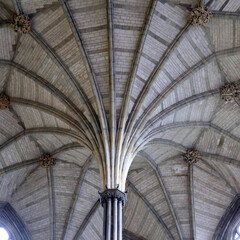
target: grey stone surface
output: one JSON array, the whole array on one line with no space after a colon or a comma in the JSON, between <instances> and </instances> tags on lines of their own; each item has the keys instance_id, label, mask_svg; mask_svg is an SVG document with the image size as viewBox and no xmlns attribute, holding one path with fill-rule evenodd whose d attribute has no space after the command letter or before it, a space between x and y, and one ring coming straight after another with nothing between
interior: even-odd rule
<instances>
[{"instance_id":1,"label":"grey stone surface","mask_svg":"<svg viewBox=\"0 0 240 240\"><path fill-rule=\"evenodd\" d=\"M240 154L239 105L235 102L224 102L219 96L219 88L228 82L239 83L240 75L240 0L203 0L213 13L213 18L203 27L192 26L189 22L189 10L199 4L197 0L47 0L0 0L0 90L12 98L10 108L0 111L0 201L8 202L12 205L26 225L34 240L97 240L102 238L103 210L98 203L98 190L104 190L106 183L109 188L115 188L119 183L121 192L130 189L129 198L123 213L123 239L128 240L210 240L227 208L240 189ZM33 31L29 34L17 34L6 24L13 12L30 15ZM36 160L45 153L53 154L57 164L49 170L39 168ZM200 161L190 166L184 162L183 156L187 149L198 149Z\"/></svg>"}]
</instances>

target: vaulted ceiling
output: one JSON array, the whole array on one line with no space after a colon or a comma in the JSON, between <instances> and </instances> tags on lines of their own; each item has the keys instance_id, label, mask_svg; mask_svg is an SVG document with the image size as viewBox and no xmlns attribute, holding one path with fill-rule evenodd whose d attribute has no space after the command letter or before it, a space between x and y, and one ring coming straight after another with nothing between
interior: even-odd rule
<instances>
[{"instance_id":1,"label":"vaulted ceiling","mask_svg":"<svg viewBox=\"0 0 240 240\"><path fill-rule=\"evenodd\" d=\"M227 82L239 82L240 75L240 0L204 0L213 13L213 18L204 26L194 26L189 23L189 11L199 4L197 0L10 0L0 0L0 90L12 98L8 109L0 111L0 201L8 201L24 221L33 239L90 240L101 240L103 211L98 202L97 191L102 189L102 185L111 182L113 187L119 180L123 190L126 176L129 200L124 210L124 240L191 240L211 240L221 218L234 197L240 190L240 107L235 103L226 103L220 98L219 88ZM28 34L15 33L7 24L13 13L23 13L29 16L33 30ZM36 161L43 153L50 153L56 160L56 165L47 170L40 167ZM189 166L183 159L183 154L192 147L200 151L200 161Z\"/></svg>"}]
</instances>

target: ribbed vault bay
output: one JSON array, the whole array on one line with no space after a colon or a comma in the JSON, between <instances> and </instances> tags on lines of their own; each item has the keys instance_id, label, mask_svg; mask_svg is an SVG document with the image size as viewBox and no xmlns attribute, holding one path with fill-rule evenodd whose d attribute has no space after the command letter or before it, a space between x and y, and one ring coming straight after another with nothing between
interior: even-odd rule
<instances>
[{"instance_id":1,"label":"ribbed vault bay","mask_svg":"<svg viewBox=\"0 0 240 240\"><path fill-rule=\"evenodd\" d=\"M103 209L98 201L98 192L106 183L111 189L120 184L120 190L129 189L128 202L123 211L123 240L210 240L227 208L240 189L239 163L240 155L239 105L235 102L226 102L220 97L219 88L228 83L240 84L240 0L205 0L204 4L208 6L214 15L205 26L194 26L188 22L190 10L198 5L198 0L59 0L0 0L0 90L10 97L10 106L0 112L0 201L9 202L25 223L34 240L97 240L102 238L103 218ZM30 17L32 31L27 34L15 33L7 23L14 13L24 13ZM198 149L201 161L190 165L183 160L183 155L189 149ZM48 169L43 169L36 160L46 152L54 158L57 164Z\"/></svg>"}]
</instances>

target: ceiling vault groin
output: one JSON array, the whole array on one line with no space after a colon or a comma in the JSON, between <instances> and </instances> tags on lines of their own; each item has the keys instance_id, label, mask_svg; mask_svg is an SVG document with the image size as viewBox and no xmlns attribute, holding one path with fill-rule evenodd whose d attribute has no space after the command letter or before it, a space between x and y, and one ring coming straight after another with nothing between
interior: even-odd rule
<instances>
[{"instance_id":1,"label":"ceiling vault groin","mask_svg":"<svg viewBox=\"0 0 240 240\"><path fill-rule=\"evenodd\" d=\"M147 240L144 238L140 237L133 233L125 229L123 229L123 236L128 238L126 239L129 240Z\"/></svg>"},{"instance_id":2,"label":"ceiling vault groin","mask_svg":"<svg viewBox=\"0 0 240 240\"><path fill-rule=\"evenodd\" d=\"M204 122L198 121L200 122L194 122L178 123L170 124L158 127L149 132L148 136L147 136L143 145L139 145L142 147L140 148L143 148L145 144L146 144L153 139L154 139L155 135L159 133L171 130L182 127L183 128L190 127L205 128L209 128L217 132L230 138L239 143L240 143L240 138L237 137L233 134L213 124L209 122ZM138 147L139 149L139 146Z\"/></svg>"},{"instance_id":3,"label":"ceiling vault groin","mask_svg":"<svg viewBox=\"0 0 240 240\"><path fill-rule=\"evenodd\" d=\"M121 162L123 147L124 149L125 140L125 136L127 121L127 114L129 106L131 93L133 90L134 82L137 71L139 66L140 60L143 50L143 49L147 36L152 20L155 9L157 4L157 0L153 0L146 17L145 21L144 26L142 29L141 36L138 41L137 48L138 46L138 51L136 51L132 65L132 70L130 75L129 76L125 90L125 98L123 99L123 103L121 109L119 120L117 135L117 152L116 156L117 160L117 164L118 168L122 165L122 160ZM121 171L120 173L117 174L121 174Z\"/></svg>"},{"instance_id":4,"label":"ceiling vault groin","mask_svg":"<svg viewBox=\"0 0 240 240\"><path fill-rule=\"evenodd\" d=\"M236 195L237 193L235 189L234 189L226 178L217 167L216 165L211 164L210 160L221 161L222 161L228 164L230 163L239 166L240 162L240 161L232 159L229 158L224 156L202 152L200 154L200 161L204 162L207 165L217 174L219 179L223 179L225 182L232 190ZM186 146L184 150L183 151L183 146L174 142L173 142L166 144L171 148L179 149L177 150L182 153L176 157L176 159L173 158L164 160L161 164L157 165L154 160L149 155L149 154L142 150L137 154L145 158L151 166L155 171L158 176L159 180L163 183L161 183L162 189L165 189L164 184L163 179L162 179L160 170L159 170L161 166L160 165L164 164L165 161L171 161L178 160L180 156L181 157L183 158L184 156L183 152L187 150ZM165 145L167 141L160 139L159 139L155 141L154 140L153 144L160 145ZM169 203L171 206L171 200L169 199L170 203ZM177 218L176 220L176 225L177 223ZM179 146L178 148L176 147ZM236 163L233 162L235 161Z\"/></svg>"},{"instance_id":5,"label":"ceiling vault groin","mask_svg":"<svg viewBox=\"0 0 240 240\"><path fill-rule=\"evenodd\" d=\"M225 12L221 11L212 11L213 16L216 17L240 17L240 13L238 12L231 12L223 11Z\"/></svg>"},{"instance_id":6,"label":"ceiling vault groin","mask_svg":"<svg viewBox=\"0 0 240 240\"><path fill-rule=\"evenodd\" d=\"M183 81L184 81L186 77L198 70L200 69L210 61L212 61L216 56L220 56L231 53L235 53L235 52L240 50L240 48L239 47L235 48L223 50L216 52L206 58L207 59L202 60L181 76L169 86L167 87L166 91L162 91L164 92L150 105L148 109L144 111L144 116L140 116L142 117L135 122L136 126L134 127L135 131L131 134L132 138L141 130L146 123L149 117L147 116L151 116L151 112L153 112L155 107L163 102L163 101L174 88ZM212 92L214 94L219 93L219 89L216 89L216 90ZM156 123L159 119L161 119L156 116L154 116ZM161 115L161 112L158 114ZM144 131L146 133L145 128Z\"/></svg>"},{"instance_id":7,"label":"ceiling vault groin","mask_svg":"<svg viewBox=\"0 0 240 240\"><path fill-rule=\"evenodd\" d=\"M226 157L228 156L223 156L216 154L204 152L201 151L201 159L207 159L211 160L211 159L228 164L232 164L233 165L238 166L240 165L240 161L232 158ZM173 141L168 140L164 139L154 139L149 143L149 147L151 145L165 145L171 148L175 149L180 152L181 152L181 157L183 154L187 149L186 147L180 144ZM153 159L151 162L150 156L145 153L144 150L142 150L138 152L138 156L139 155L146 157L148 161L149 160L151 165L154 164ZM170 159L166 159L166 161L170 161ZM171 159L174 160L174 158ZM164 161L163 162L164 164Z\"/></svg>"},{"instance_id":8,"label":"ceiling vault groin","mask_svg":"<svg viewBox=\"0 0 240 240\"><path fill-rule=\"evenodd\" d=\"M94 153L95 153L97 157L95 158L99 161L101 168L102 176L106 176L107 174L103 172L106 171L105 162L103 159L108 159L107 155L109 154L108 144L105 132L107 128L105 121L100 121L102 129L100 130L99 128L97 116L94 109L80 85L78 84L76 79L72 73L62 60L54 50L48 44L32 26L30 33L29 34L42 48L59 67L63 69L63 70L68 76L73 85L77 90L81 98L85 102L86 106L92 117L93 121L89 124L88 128L92 128L95 130L89 132L90 134L90 139L92 139L96 138L97 140L97 146L93 148L95 148ZM22 13L23 13L23 8L22 10L21 3L17 0L16 1L17 12ZM100 116L105 114L104 113L103 111L99 110L99 112ZM83 119L87 122L86 117L82 114L81 114ZM100 136L102 132L103 138L100 137ZM99 144L103 146L99 148ZM102 151L106 148L107 148L106 151ZM11 62L12 66L13 62ZM47 84L49 84L48 81ZM73 105L75 104L70 104Z\"/></svg>"},{"instance_id":9,"label":"ceiling vault groin","mask_svg":"<svg viewBox=\"0 0 240 240\"><path fill-rule=\"evenodd\" d=\"M84 58L90 79L91 85L93 90L95 94L96 102L98 106L98 112L102 129L103 134L105 129L106 132L107 127L106 118L103 105L102 100L99 89L97 83L95 74L92 67L85 48L84 49L84 44L79 30L70 9L69 4L68 2L64 0L60 0L61 3L66 14L71 28L77 42L83 58Z\"/></svg>"},{"instance_id":10,"label":"ceiling vault groin","mask_svg":"<svg viewBox=\"0 0 240 240\"><path fill-rule=\"evenodd\" d=\"M103 143L99 134L94 134L97 127L98 129L98 123L93 127L92 132L96 138L97 145L102 144L100 148L100 155L98 155L101 159L106 157L106 161L109 163L105 166L104 160L102 160L103 172L111 169L111 173L107 174L109 180L111 177L118 180L118 176L113 177L115 174L115 170L121 174L121 170L124 166L124 160L121 160L121 165L118 159L127 159L132 150L135 143L136 130L147 132L143 126L145 125L154 109L158 105L166 98L175 87L196 70L198 70L211 60L218 55L227 54L232 51L236 51L236 48L232 49L228 49L223 51L215 52L189 69L171 84L167 89L165 94L163 93L150 104L141 117L137 120L137 114L153 83L158 74L168 60L171 53L177 48L180 41L188 31L191 25L188 21L171 43L156 66L154 70L145 85L144 89L140 94L127 121L125 117L120 118L119 126L120 132L116 132L115 127L117 123L113 120L116 116L114 104L115 100L114 83L114 65L112 64L114 61L114 46L113 17L112 2L107 0L108 25L109 57L111 95L110 93L111 119L109 126L106 125L106 116L100 114L100 122L102 127ZM30 34L36 42L38 42L43 49L52 59L68 76L84 101L93 118L93 122L89 126L91 129L93 123L99 122L96 118L97 116L92 106L70 70L64 63L54 50L47 43L33 28ZM84 47L84 43L81 37L81 32L78 28L77 24L74 19L71 8L68 2L64 1L60 1L63 8L76 40L84 58L90 74L93 81L92 88L97 87L96 81L94 81L95 76L87 53ZM139 40L138 47L142 50L144 45L148 31L158 1L152 1L152 3L146 18L142 36ZM126 91L130 93L126 96L130 96L138 64L133 64L134 71ZM125 102L122 106L122 113L126 113L129 100L126 97ZM18 12L22 13L24 12L19 1L14 2ZM141 51L135 55L135 62L139 62L141 54ZM100 102L98 114L104 111L103 106ZM102 100L97 89L95 89L98 97L96 97L97 101ZM110 169L106 168L107 165L111 166ZM111 152L111 157L106 156ZM114 180L111 180L113 185L115 185ZM16 63L10 62L11 66ZM155 116L156 121L159 119ZM46 81L45 84L50 85ZM122 121L125 121L123 126Z\"/></svg>"},{"instance_id":11,"label":"ceiling vault groin","mask_svg":"<svg viewBox=\"0 0 240 240\"><path fill-rule=\"evenodd\" d=\"M115 167L115 159L116 153L115 154L116 144L116 130L117 126L116 115L116 105L115 107L116 98L115 87L116 89L115 78L115 73L114 64L115 60L114 51L114 42L113 21L113 4L112 0L106 0L107 11L108 32L108 49L109 57L108 55L109 63L109 74L110 84L109 82L110 88L110 121L109 125L110 151L110 162L111 169L110 178L111 186L116 186L117 182L115 183L116 180L115 175L115 168L117 169L117 167Z\"/></svg>"},{"instance_id":12,"label":"ceiling vault groin","mask_svg":"<svg viewBox=\"0 0 240 240\"><path fill-rule=\"evenodd\" d=\"M157 75L161 70L161 69L164 65L164 64L168 59L170 55L170 54L178 45L179 40L184 36L185 32L187 32L188 28L190 27L190 23L187 23L183 29L179 33L165 53L161 60L159 62L152 74L148 80L144 89L141 93L130 116L130 121L128 122L132 123L131 125L127 126L127 129L130 128L130 131L133 127L133 124L136 119L137 112L149 91Z\"/></svg>"},{"instance_id":13,"label":"ceiling vault groin","mask_svg":"<svg viewBox=\"0 0 240 240\"><path fill-rule=\"evenodd\" d=\"M69 124L74 128L79 131L87 138L85 133L82 128L79 122L78 121L67 114L56 109L48 105L43 104L38 102L29 100L30 99L25 99L21 98L11 97L11 103L14 104L19 105L32 107L53 115L60 119Z\"/></svg>"},{"instance_id":14,"label":"ceiling vault groin","mask_svg":"<svg viewBox=\"0 0 240 240\"><path fill-rule=\"evenodd\" d=\"M189 163L187 168L188 174L189 194L189 198L191 209L190 214L191 212L191 222L192 226L193 236L197 236L196 233L195 205L194 204L195 199L194 194L194 182L193 184L194 178L194 168L199 168L198 164L196 162L191 164L190 165ZM229 188L231 188L234 193L237 194L237 191L234 189L226 178L217 167L216 165L212 166L211 162L206 160L205 158L206 154L201 152L200 155L200 161L201 161L208 166L214 171L210 174L215 177L217 176L218 178L223 180ZM160 174L160 179L162 178L159 170L160 166L156 164L154 159L152 159L150 155L147 153L143 151L142 151L138 153L138 154L146 159L154 170L155 170L155 172ZM179 159L179 157L183 157L181 158L184 159L184 155L181 154L177 159ZM162 144L161 140L159 143L154 143L157 144ZM180 151L182 150L180 147ZM169 201L171 202L170 198ZM174 160L173 157L172 160ZM163 180L164 179L160 180L163 181ZM177 225L177 220L176 223Z\"/></svg>"},{"instance_id":15,"label":"ceiling vault groin","mask_svg":"<svg viewBox=\"0 0 240 240\"><path fill-rule=\"evenodd\" d=\"M181 228L179 224L179 221L174 210L174 208L172 204L171 200L169 196L169 193L164 183L164 181L161 174L159 170L159 167L151 157L150 155L143 151L141 151L137 154L140 155L147 159L147 160L151 166L154 170L158 179L160 185L163 191L165 197L167 201L169 207L171 211L171 213L174 219L176 227L177 227L178 233L181 240L185 239L183 237Z\"/></svg>"},{"instance_id":16,"label":"ceiling vault groin","mask_svg":"<svg viewBox=\"0 0 240 240\"><path fill-rule=\"evenodd\" d=\"M82 224L79 228L76 234L73 239L74 240L80 239L78 238L80 237L87 226L87 225L93 216L94 214L98 209L100 205L99 201L97 200L95 204L93 206L90 211L85 218Z\"/></svg>"},{"instance_id":17,"label":"ceiling vault groin","mask_svg":"<svg viewBox=\"0 0 240 240\"><path fill-rule=\"evenodd\" d=\"M69 240L89 239L98 240L117 233L118 227L112 228L114 220L123 230L123 240L138 239L154 240L158 238L169 240L199 239L204 240L211 239L220 220L233 198L240 191L238 170L240 166L239 149L240 140L239 123L239 94L240 72L237 67L240 60L240 33L239 29L240 3L236 0L168 0L101 0L95 1L73 0L8 0L0 0L0 198L13 206L25 222L34 239ZM98 199L98 190L107 196L101 208ZM128 185L131 191L128 195L129 201L121 213L127 199L125 190ZM103 234L101 229L104 221L110 223ZM118 192L124 196L124 200L119 200Z\"/></svg>"},{"instance_id":18,"label":"ceiling vault groin","mask_svg":"<svg viewBox=\"0 0 240 240\"><path fill-rule=\"evenodd\" d=\"M172 113L173 111L178 110L184 107L189 104L191 104L204 99L207 98L213 97L217 95L219 95L219 89L215 89L217 90L212 90L198 94L192 96L176 103L167 108L166 108L147 122L145 126L147 128L153 126L154 126L155 123L161 119L162 119Z\"/></svg>"},{"instance_id":19,"label":"ceiling vault groin","mask_svg":"<svg viewBox=\"0 0 240 240\"><path fill-rule=\"evenodd\" d=\"M122 155L122 159L124 159L127 154L127 152L131 151L132 149L133 142L129 144L129 141L134 138L134 130L138 128L132 129L134 128L134 124L136 120L137 116L137 114L142 104L152 85L157 75L161 70L162 67L169 57L171 52L176 48L179 41L188 29L191 23L187 23L184 28L180 31L163 56L159 62L146 83L143 90L138 97L130 115L128 121L128 126L126 126L126 135L124 139L123 151ZM131 145L127 148L125 145L127 144ZM123 161L121 165L124 165ZM127 166L125 172L128 168Z\"/></svg>"},{"instance_id":20,"label":"ceiling vault groin","mask_svg":"<svg viewBox=\"0 0 240 240\"><path fill-rule=\"evenodd\" d=\"M30 176L34 174L40 167L38 164L37 166L30 171L25 177L22 182L19 182L17 186L15 188L11 195L11 198L15 197L14 196L18 191L24 184Z\"/></svg>"},{"instance_id":21,"label":"ceiling vault groin","mask_svg":"<svg viewBox=\"0 0 240 240\"><path fill-rule=\"evenodd\" d=\"M56 133L62 135L67 135L70 137L75 139L81 143L83 141L84 143L84 140L77 134L75 132L68 129L54 128L46 128L42 127L44 128L33 128L24 130L11 138L12 139L7 140L4 144L0 145L0 151L2 150L11 144L15 141L27 135L36 134L41 134ZM92 149L90 148L89 148L90 150Z\"/></svg>"},{"instance_id":22,"label":"ceiling vault groin","mask_svg":"<svg viewBox=\"0 0 240 240\"><path fill-rule=\"evenodd\" d=\"M85 61L88 72L90 79L90 81L93 91L95 94L96 101L98 109L98 116L99 120L94 119L97 123L100 122L101 132L100 132L96 134L98 139L98 141L103 142L101 148L103 148L104 154L102 157L108 162L108 166L110 164L108 155L109 153L109 143L108 145L109 133L108 126L104 109L101 95L98 86L95 75L86 51L84 48L84 44L82 38L81 39L81 34L77 27L77 25L74 19L67 1L61 0L60 1L70 24L70 26L80 49L82 55ZM102 171L106 173L102 175L107 178L108 173L106 172L105 171L109 171L108 170L104 162L104 160L102 160L103 167ZM100 136L98 135L102 135L102 139ZM105 181L109 181L109 178L108 180L106 179Z\"/></svg>"},{"instance_id":23,"label":"ceiling vault groin","mask_svg":"<svg viewBox=\"0 0 240 240\"><path fill-rule=\"evenodd\" d=\"M129 188L138 195L139 195L139 196L151 211L155 216L161 224L167 233L167 235L168 235L170 239L174 239L174 238L171 233L170 231L162 219L154 208L142 194L138 190L131 182L129 179L127 179Z\"/></svg>"},{"instance_id":24,"label":"ceiling vault groin","mask_svg":"<svg viewBox=\"0 0 240 240\"><path fill-rule=\"evenodd\" d=\"M70 80L72 81L78 92L81 97L86 105L89 112L92 117L93 121L91 122L95 123L99 123L95 112L93 108L86 95L77 82L77 81L71 72L61 59L41 37L33 28L30 34L40 45L55 62L62 68L63 68L66 73L69 77ZM104 129L102 129L103 138L102 140L99 136L100 134L100 130L98 124L93 124L92 126L97 132L96 134L92 134L91 138L92 137L96 136L98 144L102 145L102 143L105 147L107 146ZM98 151L97 147L94 152L98 152ZM104 156L104 155L100 158L104 159ZM110 151L106 151L105 154L109 152ZM104 167L103 167L102 171L104 172ZM104 160L102 162L104 166ZM105 175L107 174L103 174L103 176ZM108 159L107 156L106 159ZM103 144L102 142L103 139Z\"/></svg>"},{"instance_id":25,"label":"ceiling vault groin","mask_svg":"<svg viewBox=\"0 0 240 240\"><path fill-rule=\"evenodd\" d=\"M3 65L8 65L15 68L15 69L21 73L22 73L34 81L36 81L40 86L44 86L45 88L49 90L49 92L54 94L77 114L83 122L86 122L86 125L89 125L88 121L86 118L78 108L69 100L64 94L51 84L41 77L27 69L23 66L17 63L8 61L3 59L0 59L0 64Z\"/></svg>"},{"instance_id":26,"label":"ceiling vault groin","mask_svg":"<svg viewBox=\"0 0 240 240\"><path fill-rule=\"evenodd\" d=\"M169 94L168 91L171 91L177 83L177 85L183 81L187 74L187 76L197 70L201 67L205 65L207 61L212 60L214 57L219 56L220 56L234 52L239 50L239 48L234 48L230 49L222 50L218 52L216 52L214 53L198 64L197 64L193 67L194 68L189 70L186 75L184 74L183 76L185 77L181 77L174 82L173 81L173 85L169 86L167 92L167 94ZM137 120L135 124L138 126L134 126L133 132L131 132L131 135L130 140L136 138L137 133L143 129L142 131L144 131L145 135L149 132L144 128L143 127L147 120L148 119L147 116L151 116L149 112L145 110L144 112L145 116L145 120L142 116L141 119L141 121ZM162 102L164 98L162 96L166 97L165 96L164 91L163 94L159 95L159 99L160 98ZM129 141L131 142L127 144L131 146L129 148L130 150L135 142L135 141ZM157 101L157 103L153 105L152 110L153 111L155 106L161 102ZM129 140L126 139L125 142L126 145ZM215 95L218 91L219 93L219 90L215 90ZM159 118L156 117L156 123ZM142 123L142 125L139 124ZM144 119L145 121L142 120Z\"/></svg>"},{"instance_id":27,"label":"ceiling vault groin","mask_svg":"<svg viewBox=\"0 0 240 240\"><path fill-rule=\"evenodd\" d=\"M36 165L37 163L38 158L34 159L30 159L23 162L14 164L1 169L0 170L0 175L2 175L10 172L15 171L19 169L27 167L31 165ZM51 156L53 156L57 155L62 152L69 150L77 149L82 148L84 148L78 143L70 143L72 144L68 144L61 147L52 152L51 151ZM68 161L59 159L56 157L55 156L56 161L66 163L68 163ZM77 166L79 167L78 164Z\"/></svg>"},{"instance_id":28,"label":"ceiling vault groin","mask_svg":"<svg viewBox=\"0 0 240 240\"><path fill-rule=\"evenodd\" d=\"M14 67L19 71L29 77L35 81L37 81L37 83L44 86L44 87L47 86L47 90L48 88L50 92L56 94L57 97L65 103L67 104L67 106L71 108L83 121L80 122L85 124L84 129L86 128L89 129L89 134L87 134L91 136L87 137L93 140L94 140L95 137L98 139L94 141L97 143L95 143L98 147L99 140L98 142L99 136L97 133L95 136L92 126L87 119L75 105L60 91L44 79L28 70L19 64L12 62L0 59L0 64L7 65L11 65L9 66ZM101 157L96 157L98 158L96 159L101 161ZM90 142L94 143L93 141ZM97 150L96 153L97 155Z\"/></svg>"},{"instance_id":29,"label":"ceiling vault groin","mask_svg":"<svg viewBox=\"0 0 240 240\"><path fill-rule=\"evenodd\" d=\"M67 216L65 221L64 230L62 234L62 235L61 239L64 240L66 235L66 233L69 227L69 223L72 221L73 215L74 210L75 210L77 199L80 194L80 193L84 178L89 167L92 161L92 156L90 156L86 161L83 166L80 173L76 186L73 196L71 204L71 208L70 208Z\"/></svg>"},{"instance_id":30,"label":"ceiling vault groin","mask_svg":"<svg viewBox=\"0 0 240 240\"><path fill-rule=\"evenodd\" d=\"M52 49L36 30L32 29L30 35L35 41L39 43L39 44L47 53L52 59L52 60L58 64L58 66L64 70L73 84L77 90L79 94L79 95L83 100L88 108L88 109L91 114L93 119L96 121L96 114L86 95L81 88L77 82L77 81L71 72L68 68L53 49Z\"/></svg>"}]
</instances>

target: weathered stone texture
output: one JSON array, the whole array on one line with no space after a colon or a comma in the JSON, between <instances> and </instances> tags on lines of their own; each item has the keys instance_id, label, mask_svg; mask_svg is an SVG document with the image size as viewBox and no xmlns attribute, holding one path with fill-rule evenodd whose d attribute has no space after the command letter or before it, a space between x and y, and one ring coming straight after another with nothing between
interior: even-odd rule
<instances>
[{"instance_id":1,"label":"weathered stone texture","mask_svg":"<svg viewBox=\"0 0 240 240\"><path fill-rule=\"evenodd\" d=\"M106 184L112 189L119 185L119 190L124 191L126 181L130 191L129 200L123 212L125 238L156 240L182 240L186 239L207 240L211 239L218 223L235 194L240 191L239 165L240 155L239 105L235 102L225 103L220 97L219 88L227 83L239 84L240 76L240 39L239 0L205 0L204 4L212 11L213 17L204 27L194 26L189 23L189 12L200 4L198 0L58 0L0 0L0 91L11 97L11 105L0 113L0 201L9 201L23 220L35 240L57 239L66 240L97 240L102 238L103 209L98 202L98 193ZM16 34L7 23L12 14L20 12L30 16L32 31L28 34ZM44 153L48 153L56 159L56 165L49 169L42 169L36 161ZM182 160L187 149L198 149L201 161L189 165Z\"/></svg>"}]
</instances>

